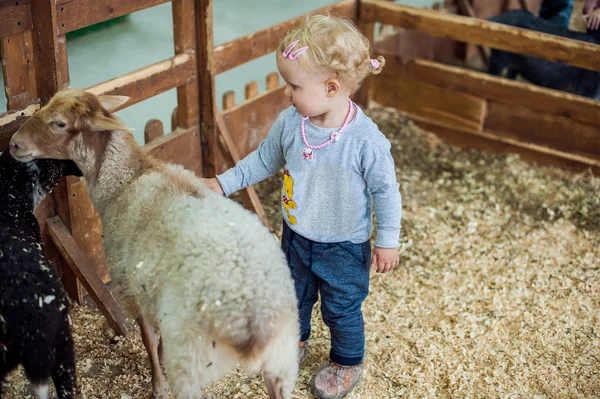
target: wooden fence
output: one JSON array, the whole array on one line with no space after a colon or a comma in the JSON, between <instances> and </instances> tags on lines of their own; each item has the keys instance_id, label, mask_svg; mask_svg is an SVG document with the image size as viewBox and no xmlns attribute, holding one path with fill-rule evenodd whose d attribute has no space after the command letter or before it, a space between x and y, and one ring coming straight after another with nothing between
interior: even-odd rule
<instances>
[{"instance_id":1,"label":"wooden fence","mask_svg":"<svg viewBox=\"0 0 600 399\"><path fill-rule=\"evenodd\" d=\"M354 100L367 107L370 100L395 108L408 115L419 125L459 145L487 150L518 152L531 159L579 169L600 170L600 103L586 98L497 77L440 62L445 58L459 58L467 63L475 56L485 60L489 47L527 54L600 71L600 46L492 23L475 17L490 11L489 2L445 0L442 11L412 8L380 0L344 0L313 12L352 18L369 38L375 38L375 26L379 24L380 41L375 44L376 52L383 53L388 61L383 73L369 80ZM170 130L165 134L161 121L149 119L144 134L147 149L159 158L185 166L200 176L213 176L229 167L257 147L280 112L288 106L277 74L268 74L265 93L258 93L256 81L246 84L245 98L237 105L232 92L224 94L222 112L217 112L214 76L275 51L286 30L299 26L305 19L303 15L218 46L213 46L212 0L172 0L175 56L88 88L94 94L120 94L130 96L127 107L173 88L177 88L177 107L173 112ZM0 116L0 147L4 147L18 127L58 91L70 87L65 36L68 32L166 2L162 0L0 0L0 41L8 112ZM37 208L48 255L59 272L70 296L80 302L87 291L95 300L116 330L124 334L127 327L118 306L104 285L110 281L101 242L101 223L87 195L84 182L74 177L64 178L55 191ZM267 223L260 201L252 187L243 191L244 204ZM411 36L428 46L411 46Z\"/></svg>"}]
</instances>

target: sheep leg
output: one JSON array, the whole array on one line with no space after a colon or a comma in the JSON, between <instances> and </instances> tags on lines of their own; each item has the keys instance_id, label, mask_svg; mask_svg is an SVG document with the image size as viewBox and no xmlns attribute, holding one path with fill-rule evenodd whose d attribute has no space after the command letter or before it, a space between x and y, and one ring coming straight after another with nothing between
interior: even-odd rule
<instances>
[{"instance_id":1,"label":"sheep leg","mask_svg":"<svg viewBox=\"0 0 600 399\"><path fill-rule=\"evenodd\" d=\"M159 341L158 352L159 362L161 369L162 372L164 376L168 376L167 375L164 365L163 343L163 341L159 333Z\"/></svg>"},{"instance_id":2,"label":"sheep leg","mask_svg":"<svg viewBox=\"0 0 600 399\"><path fill-rule=\"evenodd\" d=\"M144 316L140 316L137 320L138 325L140 326L143 343L148 353L151 365L152 379L152 384L153 390L152 395L152 399L167 399L169 398L167 381L162 371L159 356L159 346L160 336L153 326L148 323Z\"/></svg>"},{"instance_id":3,"label":"sheep leg","mask_svg":"<svg viewBox=\"0 0 600 399\"><path fill-rule=\"evenodd\" d=\"M299 338L297 320L289 320L287 324L282 325L278 334L272 338L264 353L263 358L264 363L263 368L265 382L270 399L291 399L295 385L299 368L298 361L298 344Z\"/></svg>"},{"instance_id":4,"label":"sheep leg","mask_svg":"<svg viewBox=\"0 0 600 399\"><path fill-rule=\"evenodd\" d=\"M270 399L285 399L282 387L281 380L277 377L265 375L265 380L268 393Z\"/></svg>"}]
</instances>

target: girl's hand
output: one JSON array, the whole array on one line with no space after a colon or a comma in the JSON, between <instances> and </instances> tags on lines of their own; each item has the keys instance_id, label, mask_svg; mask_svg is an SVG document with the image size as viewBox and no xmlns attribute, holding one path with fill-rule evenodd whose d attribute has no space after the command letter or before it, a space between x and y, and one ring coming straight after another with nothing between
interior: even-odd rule
<instances>
[{"instance_id":1,"label":"girl's hand","mask_svg":"<svg viewBox=\"0 0 600 399\"><path fill-rule=\"evenodd\" d=\"M587 28L591 30L597 30L600 26L600 8L595 10L588 16L587 17Z\"/></svg>"},{"instance_id":2,"label":"girl's hand","mask_svg":"<svg viewBox=\"0 0 600 399\"><path fill-rule=\"evenodd\" d=\"M221 185L217 178L211 178L207 179L205 178L203 179L202 179L205 185L211 190L224 196L224 192Z\"/></svg>"},{"instance_id":3,"label":"girl's hand","mask_svg":"<svg viewBox=\"0 0 600 399\"><path fill-rule=\"evenodd\" d=\"M374 249L371 264L372 267L377 267L377 273L386 273L394 269L398 265L399 261L399 256L397 248L382 248L375 246Z\"/></svg>"}]
</instances>

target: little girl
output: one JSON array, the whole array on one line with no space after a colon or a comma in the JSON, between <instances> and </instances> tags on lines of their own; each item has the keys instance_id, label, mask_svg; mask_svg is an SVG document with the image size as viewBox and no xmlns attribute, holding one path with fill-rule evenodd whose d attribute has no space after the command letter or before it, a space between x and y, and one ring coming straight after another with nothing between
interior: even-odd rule
<instances>
[{"instance_id":1,"label":"little girl","mask_svg":"<svg viewBox=\"0 0 600 399\"><path fill-rule=\"evenodd\" d=\"M213 179L206 179L205 183L213 190L226 195L266 179L284 167L284 179L281 199L284 219L281 247L286 255L295 283L301 327L301 341L299 345L299 362L306 357L311 329L311 311L320 293L322 316L331 333L330 359L321 367L311 383L312 394L320 398L342 398L357 385L362 374L365 349L364 325L361 308L369 288L369 266L376 267L378 272L389 272L397 265L401 214L401 198L389 142L374 123L350 98L369 74L378 74L384 65L384 58L371 59L369 41L347 20L323 16L313 16L301 28L288 32L276 54L278 69L286 83L285 93L293 104L282 112L259 147L231 169ZM377 235L372 255L369 239L372 231L372 200L377 220Z\"/></svg>"}]
</instances>

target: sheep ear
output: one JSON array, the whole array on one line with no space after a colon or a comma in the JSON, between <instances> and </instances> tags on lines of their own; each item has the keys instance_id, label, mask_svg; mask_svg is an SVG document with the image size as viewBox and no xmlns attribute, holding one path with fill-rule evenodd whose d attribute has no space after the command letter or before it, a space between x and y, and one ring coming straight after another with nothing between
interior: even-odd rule
<instances>
[{"instance_id":1,"label":"sheep ear","mask_svg":"<svg viewBox=\"0 0 600 399\"><path fill-rule=\"evenodd\" d=\"M126 103L130 98L129 96L111 95L99 95L98 98L103 108L109 111L113 110Z\"/></svg>"},{"instance_id":2,"label":"sheep ear","mask_svg":"<svg viewBox=\"0 0 600 399\"><path fill-rule=\"evenodd\" d=\"M111 118L107 117L102 115L103 116L97 116L88 121L88 126L91 131L117 131L115 130L124 131L129 131L134 130L124 125L121 121Z\"/></svg>"}]
</instances>

